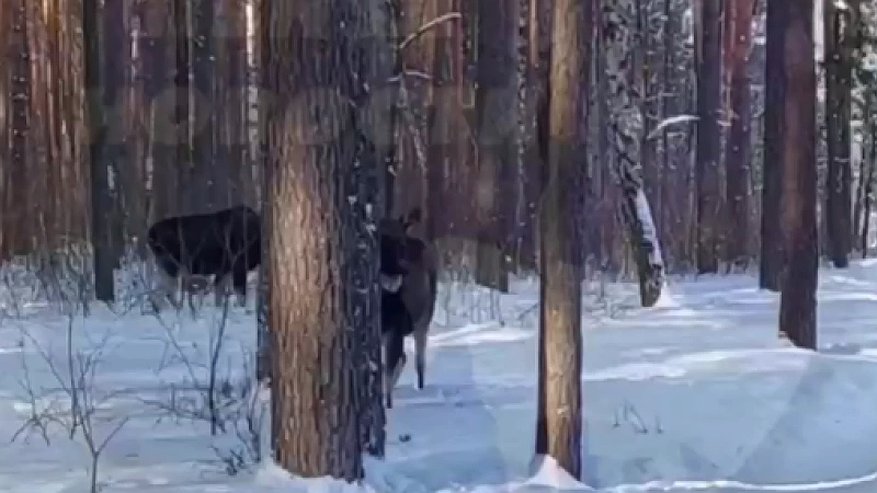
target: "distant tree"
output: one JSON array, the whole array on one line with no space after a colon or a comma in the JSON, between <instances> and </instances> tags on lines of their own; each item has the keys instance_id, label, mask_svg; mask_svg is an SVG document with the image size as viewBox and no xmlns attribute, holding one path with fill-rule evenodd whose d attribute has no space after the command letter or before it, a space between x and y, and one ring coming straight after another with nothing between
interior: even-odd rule
<instances>
[{"instance_id":1,"label":"distant tree","mask_svg":"<svg viewBox=\"0 0 877 493\"><path fill-rule=\"evenodd\" d=\"M641 159L648 154L641 151L641 144L646 138L641 91L628 81L638 79L642 74L631 73L637 59L635 37L639 9L634 0L612 0L603 5L600 30L600 51L595 56L602 57L601 64L604 71L597 79L597 99L607 99L607 108L598 108L598 116L607 119L609 130L606 135L601 135L597 145L601 156L608 154L607 149L601 149L603 136L611 141L613 177L621 192L621 215L627 234L626 241L632 251L639 282L641 306L648 307L654 305L659 298L663 284L664 265L653 214L643 186L642 167ZM607 216L612 217L616 211L612 210Z\"/></svg>"},{"instance_id":2,"label":"distant tree","mask_svg":"<svg viewBox=\"0 0 877 493\"><path fill-rule=\"evenodd\" d=\"M479 220L478 255L476 281L504 292L508 290L509 252L508 237L509 221L507 217L512 200L503 200L504 197L513 197L514 192L508 186L514 170L518 152L516 103L519 88L517 79L518 61L517 46L519 17L517 13L518 1L500 0L478 0L477 5L478 27L476 93L476 137L478 144L478 178L476 204Z\"/></svg>"},{"instance_id":3,"label":"distant tree","mask_svg":"<svg viewBox=\"0 0 877 493\"><path fill-rule=\"evenodd\" d=\"M825 194L826 204L823 210L826 227L828 254L836 268L848 267L848 256L852 248L852 187L851 138L853 67L853 52L856 40L856 24L858 20L859 0L851 0L844 3L838 8L835 0L824 0L823 17L826 83L826 109L825 113L827 137L828 169Z\"/></svg>"},{"instance_id":4,"label":"distant tree","mask_svg":"<svg viewBox=\"0 0 877 493\"><path fill-rule=\"evenodd\" d=\"M722 233L719 227L719 215L721 204L721 196L719 176L720 142L720 129L719 125L721 93L721 0L698 0L700 4L700 14L696 20L699 24L699 34L696 69L697 79L697 112L698 116L696 160L695 172L697 191L697 269L699 273L715 273L718 269L718 258Z\"/></svg>"},{"instance_id":5,"label":"distant tree","mask_svg":"<svg viewBox=\"0 0 877 493\"><path fill-rule=\"evenodd\" d=\"M582 191L582 166L577 156L582 135L582 103L587 90L592 12L590 3L576 0L555 0L553 7L548 102L547 154L540 222L541 253L540 286L541 313L540 324L544 339L539 356L541 374L539 381L544 387L544 398L537 422L537 435L544 429L545 449L541 450L538 438L536 454L547 454L574 477L581 478L582 403L581 388L582 354L581 309L581 279L582 257L577 249L579 232L578 218L581 213L579 198Z\"/></svg>"},{"instance_id":6,"label":"distant tree","mask_svg":"<svg viewBox=\"0 0 877 493\"><path fill-rule=\"evenodd\" d=\"M725 58L729 63L731 126L728 136L725 157L727 210L728 214L727 251L726 260L745 268L749 261L750 221L750 184L752 159L750 78L748 72L752 41L752 18L756 0L737 0L725 4L727 18L725 23L730 51Z\"/></svg>"},{"instance_id":7,"label":"distant tree","mask_svg":"<svg viewBox=\"0 0 877 493\"><path fill-rule=\"evenodd\" d=\"M781 276L785 259L783 234L784 226L781 216L781 207L783 190L785 126L784 106L786 98L787 87L784 64L786 59L784 44L786 27L783 23L785 18L783 2L767 1L766 28L765 96L763 147L761 237L761 246L759 284L761 288L777 291L781 290Z\"/></svg>"},{"instance_id":8,"label":"distant tree","mask_svg":"<svg viewBox=\"0 0 877 493\"><path fill-rule=\"evenodd\" d=\"M816 350L817 339L816 300L818 259L817 202L816 127L816 82L813 34L813 0L798 0L794 2L780 2L780 7L767 14L778 16L777 22L771 26L781 29L785 56L781 64L784 101L782 114L785 128L782 142L783 156L781 219L785 228L783 236L786 261L782 282L779 329L797 346Z\"/></svg>"},{"instance_id":9,"label":"distant tree","mask_svg":"<svg viewBox=\"0 0 877 493\"><path fill-rule=\"evenodd\" d=\"M109 186L108 147L108 129L106 112L104 106L101 70L101 59L102 55L100 29L101 12L98 0L83 0L83 33L85 40L85 86L89 95L88 120L89 152L91 179L91 216L95 295L98 300L109 302L114 301L114 266L111 215L113 204Z\"/></svg>"}]
</instances>

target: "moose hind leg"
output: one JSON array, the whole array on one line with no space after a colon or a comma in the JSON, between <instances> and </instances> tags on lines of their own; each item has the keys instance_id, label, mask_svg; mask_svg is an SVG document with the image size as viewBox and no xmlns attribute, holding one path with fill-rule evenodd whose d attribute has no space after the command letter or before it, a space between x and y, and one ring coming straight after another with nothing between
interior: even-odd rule
<instances>
[{"instance_id":1,"label":"moose hind leg","mask_svg":"<svg viewBox=\"0 0 877 493\"><path fill-rule=\"evenodd\" d=\"M413 335L415 343L415 361L417 377L417 387L422 390L424 388L425 376L425 368L426 364L425 357L427 342L427 332L428 324L423 327L419 327L414 331Z\"/></svg>"},{"instance_id":2,"label":"moose hind leg","mask_svg":"<svg viewBox=\"0 0 877 493\"><path fill-rule=\"evenodd\" d=\"M392 408L392 392L395 387L403 369L407 359L404 352L403 337L397 331L393 330L385 336L385 356L386 360L384 376L384 389L387 400L387 408Z\"/></svg>"}]
</instances>

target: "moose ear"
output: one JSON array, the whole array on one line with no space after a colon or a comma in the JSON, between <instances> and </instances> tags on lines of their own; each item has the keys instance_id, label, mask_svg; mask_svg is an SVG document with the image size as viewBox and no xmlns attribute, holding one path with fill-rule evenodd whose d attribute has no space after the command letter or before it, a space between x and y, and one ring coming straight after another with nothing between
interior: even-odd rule
<instances>
[{"instance_id":1,"label":"moose ear","mask_svg":"<svg viewBox=\"0 0 877 493\"><path fill-rule=\"evenodd\" d=\"M422 209L419 207L415 207L409 212L408 219L408 223L411 224L422 221Z\"/></svg>"}]
</instances>

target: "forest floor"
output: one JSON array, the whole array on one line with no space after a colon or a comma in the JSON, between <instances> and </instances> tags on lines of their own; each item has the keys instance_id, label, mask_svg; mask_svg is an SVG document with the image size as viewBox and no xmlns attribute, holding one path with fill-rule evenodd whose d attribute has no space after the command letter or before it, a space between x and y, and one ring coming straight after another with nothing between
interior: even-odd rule
<instances>
[{"instance_id":1,"label":"forest floor","mask_svg":"<svg viewBox=\"0 0 877 493\"><path fill-rule=\"evenodd\" d=\"M587 285L584 326L585 484L571 484L547 466L537 475L531 470L536 396L536 345L538 286L535 281L516 281L511 294L499 296L468 285L442 284L430 341L425 390L415 389L413 365L407 366L395 394L396 407L389 412L387 459L367 462L367 487L376 492L548 492L560 487L611 492L681 491L877 491L877 261L860 261L843 271L821 267L818 303L819 353L796 350L776 336L779 295L757 290L757 279L748 275L671 279L657 308L639 309L633 284ZM187 311L160 319L135 307L123 315L95 305L89 317L68 318L44 304L19 298L14 313L8 292L0 297L6 315L0 325L0 491L20 493L88 492L91 457L80 433L69 439L71 396L66 345L68 327L73 335L74 368L94 362L76 395L98 443L116 429L100 458L98 475L104 492L320 492L349 491L327 481L295 481L272 464L253 466L252 432L230 424L248 416L257 422L264 395L249 386L249 354L255 342L253 305L230 310L217 372L218 422L229 426L212 437L205 417L209 355L222 321L221 310L205 306L197 318ZM12 439L27 422L48 425L45 435L33 425Z\"/></svg>"}]
</instances>

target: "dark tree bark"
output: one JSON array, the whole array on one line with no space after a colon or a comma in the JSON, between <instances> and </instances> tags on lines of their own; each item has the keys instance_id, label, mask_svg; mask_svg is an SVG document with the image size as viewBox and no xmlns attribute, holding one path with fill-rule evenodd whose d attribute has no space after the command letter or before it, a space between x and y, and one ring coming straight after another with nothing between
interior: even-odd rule
<instances>
[{"instance_id":1,"label":"dark tree bark","mask_svg":"<svg viewBox=\"0 0 877 493\"><path fill-rule=\"evenodd\" d=\"M581 478L582 401L581 390L582 348L581 319L581 255L577 249L579 232L580 194L584 193L582 166L578 158L583 128L582 100L587 89L587 76L591 13L588 3L575 0L555 0L553 7L553 15L549 93L548 152L540 227L541 249L541 330L544 334L543 350L539 356L544 361L542 381L545 385L544 411L548 454L575 478Z\"/></svg>"},{"instance_id":2,"label":"dark tree bark","mask_svg":"<svg viewBox=\"0 0 877 493\"><path fill-rule=\"evenodd\" d=\"M30 137L30 119L29 102L31 97L30 51L28 37L27 0L15 0L7 12L11 23L11 42L8 46L11 61L10 106L11 119L10 168L8 176L10 191L7 197L9 201L4 207L4 214L8 219L4 235L7 241L8 254L15 255L25 254L29 250L27 213L28 207L28 190L26 186L26 174L30 161L29 141Z\"/></svg>"},{"instance_id":3,"label":"dark tree bark","mask_svg":"<svg viewBox=\"0 0 877 493\"><path fill-rule=\"evenodd\" d=\"M192 208L192 204L202 202L197 198L198 192L189 188L193 180L191 178L195 165L193 157L193 138L191 64L192 58L190 20L190 0L173 0L173 19L175 30L174 57L175 67L174 78L175 96L174 121L176 128L176 132L174 172L177 176L177 199L181 209L175 212L179 214L191 214L196 212Z\"/></svg>"},{"instance_id":4,"label":"dark tree bark","mask_svg":"<svg viewBox=\"0 0 877 493\"><path fill-rule=\"evenodd\" d=\"M102 88L101 67L100 8L97 0L83 0L83 31L85 38L85 86L89 92L88 123L90 144L89 153L91 177L91 217L94 272L94 286L96 298L101 301L110 302L114 301L114 281L113 274L114 260L112 254L111 221L112 199L109 192L107 153L107 123L102 98L97 96L103 94Z\"/></svg>"},{"instance_id":5,"label":"dark tree bark","mask_svg":"<svg viewBox=\"0 0 877 493\"><path fill-rule=\"evenodd\" d=\"M784 67L785 54L784 49L784 11L781 2L767 1L766 27L765 102L763 156L763 173L761 232L761 250L759 284L761 288L779 292L781 286L781 276L785 259L783 240L783 223L781 219L780 206L784 191L782 186L783 178L785 129L784 102L786 98L787 85Z\"/></svg>"},{"instance_id":6,"label":"dark tree bark","mask_svg":"<svg viewBox=\"0 0 877 493\"><path fill-rule=\"evenodd\" d=\"M370 358L379 339L379 304L377 239L369 232L376 219L371 209L382 203L374 149L363 114L372 67L371 43L362 41L374 35L372 22L381 4L376 0L337 0L330 2L269 2L263 12L267 34L265 83L275 99L267 114L267 163L271 169L270 258L269 319L272 343L272 414L274 454L279 465L303 477L331 476L351 481L363 478L362 453L370 447L363 432L362 419L375 417L365 411L380 395L364 396L363 387L382 365Z\"/></svg>"},{"instance_id":7,"label":"dark tree bark","mask_svg":"<svg viewBox=\"0 0 877 493\"><path fill-rule=\"evenodd\" d=\"M478 252L476 279L478 283L504 292L508 291L509 218L508 213L511 200L503 200L513 195L509 184L517 157L517 105L511 103L517 100L518 87L517 74L518 56L516 47L518 18L517 12L518 2L506 0L479 0L477 15L478 28L476 108L476 136L478 144L478 182L476 186L476 205L479 217Z\"/></svg>"},{"instance_id":8,"label":"dark tree bark","mask_svg":"<svg viewBox=\"0 0 877 493\"><path fill-rule=\"evenodd\" d=\"M836 8L834 0L824 0L823 8L826 80L826 108L825 113L827 137L828 167L825 195L824 221L826 226L828 254L836 268L848 267L848 256L851 251L852 227L852 203L851 128L852 72L854 41L857 20L858 0L848 1L843 9Z\"/></svg>"},{"instance_id":9,"label":"dark tree bark","mask_svg":"<svg viewBox=\"0 0 877 493\"><path fill-rule=\"evenodd\" d=\"M780 16L784 43L783 78L785 85L783 111L785 130L783 141L783 194L781 204L785 249L788 255L782 282L779 329L797 346L816 350L817 340L816 315L816 302L818 255L818 239L816 205L817 201L816 126L816 83L813 34L813 0L799 0L795 2L783 2L776 14Z\"/></svg>"},{"instance_id":10,"label":"dark tree bark","mask_svg":"<svg viewBox=\"0 0 877 493\"><path fill-rule=\"evenodd\" d=\"M718 221L721 204L721 195L719 185L720 132L718 121L719 117L721 96L721 25L720 20L721 6L719 0L700 0L702 5L700 19L701 24L697 65L697 111L699 119L697 126L696 173L697 193L697 269L699 273L714 273L718 271L718 256L721 243L721 232Z\"/></svg>"},{"instance_id":11,"label":"dark tree bark","mask_svg":"<svg viewBox=\"0 0 877 493\"><path fill-rule=\"evenodd\" d=\"M541 192L544 186L544 171L547 167L548 151L547 135L548 131L548 83L550 69L552 9L548 3L537 0L531 0L530 9L529 28L529 72L531 92L532 116L531 126L532 130L527 150L528 159L540 164L532 180L538 185L537 190ZM537 412L535 446L536 454L544 455L548 454L548 435L546 394L547 374L545 356L545 331L540 329L538 337L538 355ZM533 226L531 239L536 250L542 248L537 244L538 233ZM545 310L540 309L540 328L545 326ZM544 300L544 283L540 283L540 300ZM539 223L534 216L532 223L538 227ZM538 272L544 272L542 265L538 265ZM535 209L531 209L531 213L535 214ZM543 257L541 251L537 257Z\"/></svg>"},{"instance_id":12,"label":"dark tree bark","mask_svg":"<svg viewBox=\"0 0 877 493\"><path fill-rule=\"evenodd\" d=\"M730 16L726 24L729 32L731 54L725 58L730 61L730 86L731 126L727 143L725 160L726 176L726 194L728 206L727 260L745 269L750 257L749 249L750 187L750 175L752 158L750 84L748 70L752 36L751 28L754 0L737 0L730 4L726 4L726 15Z\"/></svg>"},{"instance_id":13,"label":"dark tree bark","mask_svg":"<svg viewBox=\"0 0 877 493\"><path fill-rule=\"evenodd\" d=\"M222 11L218 0L190 0L192 39L189 52L192 73L191 96L191 110L193 119L192 134L192 181L188 195L199 202L188 207L192 211L206 212L225 206L230 179L229 162L217 158L226 156L217 152L217 145L220 141L218 131L222 127L224 112L227 108L219 97L224 88L220 84L220 74L217 70L220 61L223 65L228 62L228 56L217 57L226 54L217 50L219 42L214 33L217 10ZM227 37L234 37L226 28L221 34ZM195 183L199 193L192 193Z\"/></svg>"}]
</instances>

